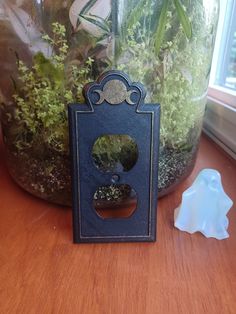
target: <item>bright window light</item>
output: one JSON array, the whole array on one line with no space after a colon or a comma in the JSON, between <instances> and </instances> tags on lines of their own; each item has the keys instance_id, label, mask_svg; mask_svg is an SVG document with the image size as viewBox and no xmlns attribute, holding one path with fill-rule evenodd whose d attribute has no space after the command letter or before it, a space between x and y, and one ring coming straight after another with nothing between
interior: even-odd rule
<instances>
[{"instance_id":1,"label":"bright window light","mask_svg":"<svg viewBox=\"0 0 236 314\"><path fill-rule=\"evenodd\" d=\"M216 40L214 57L213 59L211 77L210 83L209 96L214 98L226 104L231 106L236 107L236 0L220 0L220 15Z\"/></svg>"}]
</instances>

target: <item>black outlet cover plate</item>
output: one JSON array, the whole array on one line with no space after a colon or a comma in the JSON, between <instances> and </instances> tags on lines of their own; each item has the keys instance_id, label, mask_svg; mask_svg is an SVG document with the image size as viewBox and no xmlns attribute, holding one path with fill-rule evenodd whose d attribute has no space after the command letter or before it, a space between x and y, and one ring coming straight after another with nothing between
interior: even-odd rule
<instances>
[{"instance_id":1,"label":"black outlet cover plate","mask_svg":"<svg viewBox=\"0 0 236 314\"><path fill-rule=\"evenodd\" d=\"M70 146L72 161L73 223L74 243L117 242L152 242L156 240L156 223L158 180L158 162L160 119L160 104L143 104L146 94L143 85L139 83L132 83L127 75L119 71L109 71L102 75L97 82L86 85L84 89L85 104L73 104L69 105ZM128 172L105 173L98 170L93 161L92 154L93 145L98 138L107 134L118 135L124 134L129 136L137 142L139 156L136 165ZM127 184L134 189L137 195L137 208L129 218L103 218L98 215L93 206L93 200L95 192L99 187L112 184L114 175L118 175L120 184Z\"/></svg>"}]
</instances>

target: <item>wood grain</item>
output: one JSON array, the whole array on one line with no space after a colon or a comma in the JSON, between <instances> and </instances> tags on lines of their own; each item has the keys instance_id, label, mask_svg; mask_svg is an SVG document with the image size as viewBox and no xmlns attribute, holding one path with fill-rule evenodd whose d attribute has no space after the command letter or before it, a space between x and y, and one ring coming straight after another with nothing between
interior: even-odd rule
<instances>
[{"instance_id":1,"label":"wood grain","mask_svg":"<svg viewBox=\"0 0 236 314\"><path fill-rule=\"evenodd\" d=\"M204 238L201 234L188 235L173 228L173 210L180 204L182 192L191 184L200 169L208 167L217 169L221 172L225 190L236 204L236 165L214 144L207 138L203 136L196 166L192 174L175 192L159 201L158 216L158 243L110 244L94 244L72 245L71 210L52 205L31 196L18 187L9 177L0 150L0 282L0 313L47 313L110 314L128 314L208 313L221 314L236 313L236 213L233 208L229 214L230 224L229 228L230 238L222 241Z\"/></svg>"}]
</instances>

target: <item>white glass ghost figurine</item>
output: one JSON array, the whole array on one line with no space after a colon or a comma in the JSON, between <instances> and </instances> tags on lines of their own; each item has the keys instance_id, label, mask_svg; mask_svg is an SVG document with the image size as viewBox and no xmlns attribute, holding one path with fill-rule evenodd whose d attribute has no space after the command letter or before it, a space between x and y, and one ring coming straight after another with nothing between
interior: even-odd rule
<instances>
[{"instance_id":1,"label":"white glass ghost figurine","mask_svg":"<svg viewBox=\"0 0 236 314\"><path fill-rule=\"evenodd\" d=\"M183 231L190 232L188 233L201 232L206 238L213 237L219 240L230 237L227 231L228 225L228 219L226 215L233 204L232 200L226 195L222 186L220 173L218 171L211 169L203 169L198 175L191 187L184 192L182 196L182 202L179 208L175 209L175 227Z\"/></svg>"}]
</instances>

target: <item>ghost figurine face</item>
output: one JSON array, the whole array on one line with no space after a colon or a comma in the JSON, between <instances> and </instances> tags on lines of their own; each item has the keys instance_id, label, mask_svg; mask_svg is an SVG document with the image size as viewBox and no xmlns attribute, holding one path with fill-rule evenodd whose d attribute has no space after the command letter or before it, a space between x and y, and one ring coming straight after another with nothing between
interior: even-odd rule
<instances>
[{"instance_id":1,"label":"ghost figurine face","mask_svg":"<svg viewBox=\"0 0 236 314\"><path fill-rule=\"evenodd\" d=\"M218 171L211 169L203 169L198 175L191 187L184 192L182 196L182 203L175 211L175 227L183 231L191 233L200 232L208 238L213 237L219 240L230 237L227 231L228 225L228 219L226 215L233 204L232 200L225 194L221 181L221 177Z\"/></svg>"}]
</instances>

